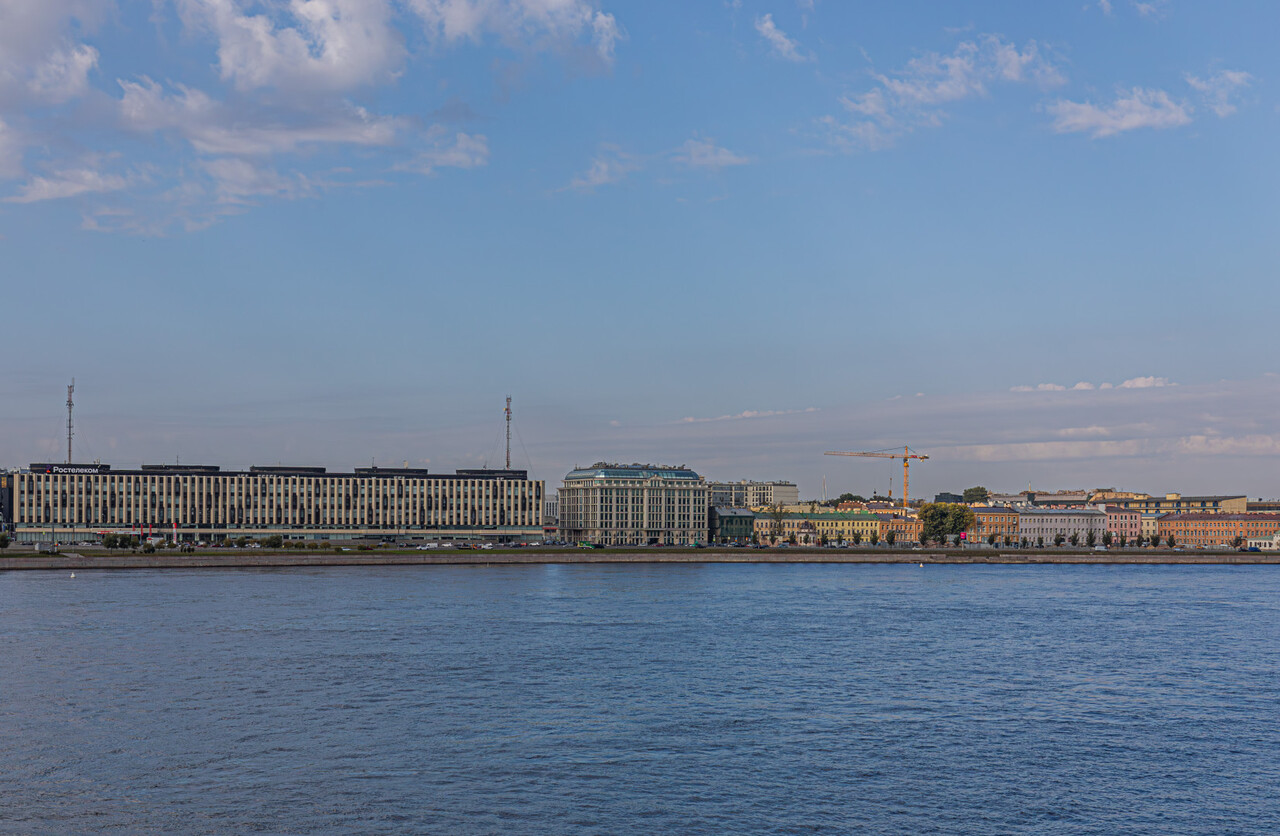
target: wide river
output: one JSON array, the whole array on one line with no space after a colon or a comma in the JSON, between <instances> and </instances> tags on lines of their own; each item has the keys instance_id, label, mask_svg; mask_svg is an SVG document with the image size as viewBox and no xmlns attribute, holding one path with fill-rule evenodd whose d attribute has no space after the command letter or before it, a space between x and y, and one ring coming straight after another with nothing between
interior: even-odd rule
<instances>
[{"instance_id":1,"label":"wide river","mask_svg":"<svg viewBox=\"0 0 1280 836\"><path fill-rule=\"evenodd\" d=\"M0 573L0 833L896 833L1211 834L1280 832L1280 567L660 565L397 568Z\"/></svg>"}]
</instances>

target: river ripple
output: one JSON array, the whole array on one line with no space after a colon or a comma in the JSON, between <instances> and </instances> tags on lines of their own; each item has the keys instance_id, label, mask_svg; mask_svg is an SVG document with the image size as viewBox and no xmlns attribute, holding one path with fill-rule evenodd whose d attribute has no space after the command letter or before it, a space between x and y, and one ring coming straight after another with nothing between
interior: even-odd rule
<instances>
[{"instance_id":1,"label":"river ripple","mask_svg":"<svg viewBox=\"0 0 1280 836\"><path fill-rule=\"evenodd\" d=\"M717 565L666 564L101 572L0 574L0 831L7 833L1062 833L1199 834L1280 833L1280 567Z\"/></svg>"}]
</instances>

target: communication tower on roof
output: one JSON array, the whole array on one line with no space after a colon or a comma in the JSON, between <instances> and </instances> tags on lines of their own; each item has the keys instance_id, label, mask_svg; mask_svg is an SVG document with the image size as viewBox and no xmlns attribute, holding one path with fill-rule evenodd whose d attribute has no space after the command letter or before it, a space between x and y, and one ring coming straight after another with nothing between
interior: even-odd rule
<instances>
[{"instance_id":1,"label":"communication tower on roof","mask_svg":"<svg viewBox=\"0 0 1280 836\"><path fill-rule=\"evenodd\" d=\"M507 470L511 470L511 420L512 416L511 403L512 399L511 396L506 396L505 418L506 424L506 449L505 466Z\"/></svg>"},{"instance_id":2,"label":"communication tower on roof","mask_svg":"<svg viewBox=\"0 0 1280 836\"><path fill-rule=\"evenodd\" d=\"M67 399L66 403L67 411L67 457L66 462L68 465L72 463L72 448L73 426L72 413L73 405L74 377L67 389Z\"/></svg>"}]
</instances>

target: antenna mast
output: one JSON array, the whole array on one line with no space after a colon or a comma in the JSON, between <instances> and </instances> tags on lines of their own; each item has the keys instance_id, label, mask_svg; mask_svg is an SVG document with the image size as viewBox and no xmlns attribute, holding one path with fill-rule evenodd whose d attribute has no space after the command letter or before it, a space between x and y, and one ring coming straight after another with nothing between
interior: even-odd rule
<instances>
[{"instance_id":1,"label":"antenna mast","mask_svg":"<svg viewBox=\"0 0 1280 836\"><path fill-rule=\"evenodd\" d=\"M506 469L510 471L511 465L511 419L512 415L511 404L512 397L507 395L506 400L505 416L506 426Z\"/></svg>"},{"instance_id":2,"label":"antenna mast","mask_svg":"<svg viewBox=\"0 0 1280 836\"><path fill-rule=\"evenodd\" d=\"M67 411L67 464L72 464L72 451L73 421L72 417L73 403L74 377L67 389L67 399L66 403Z\"/></svg>"}]
</instances>

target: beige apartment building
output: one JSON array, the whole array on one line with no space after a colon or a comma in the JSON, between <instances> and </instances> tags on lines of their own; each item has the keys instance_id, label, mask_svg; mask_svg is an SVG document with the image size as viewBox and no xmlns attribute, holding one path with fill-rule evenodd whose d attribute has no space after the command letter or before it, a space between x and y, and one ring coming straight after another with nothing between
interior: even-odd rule
<instances>
[{"instance_id":1,"label":"beige apartment building","mask_svg":"<svg viewBox=\"0 0 1280 836\"><path fill-rule=\"evenodd\" d=\"M599 462L588 468L577 469L566 475L558 492L560 533L565 539L603 545L688 545L707 542L709 523L709 488L702 477L688 468L633 464L624 465Z\"/></svg>"},{"instance_id":2,"label":"beige apartment building","mask_svg":"<svg viewBox=\"0 0 1280 836\"><path fill-rule=\"evenodd\" d=\"M795 504L799 502L798 486L793 483L784 481L741 481L737 482L708 482L712 506L750 508L766 506Z\"/></svg>"},{"instance_id":3,"label":"beige apartment building","mask_svg":"<svg viewBox=\"0 0 1280 836\"><path fill-rule=\"evenodd\" d=\"M113 471L109 465L70 465L32 464L29 471L11 474L13 496L12 523L16 539L35 541L72 540L112 532L128 532L180 541L281 535L287 539L313 540L366 538L412 540L469 539L508 542L541 536L544 484L517 470L458 470L455 475L433 474L423 469L361 468L349 473L328 473L324 467L254 467L245 472L224 472L215 466L181 465L145 465L139 470Z\"/></svg>"},{"instance_id":4,"label":"beige apartment building","mask_svg":"<svg viewBox=\"0 0 1280 836\"><path fill-rule=\"evenodd\" d=\"M1246 513L1248 509L1247 495L1184 496L1178 493L1167 493L1163 498L1153 497L1108 500L1107 504L1144 513L1166 514L1207 513Z\"/></svg>"}]
</instances>

